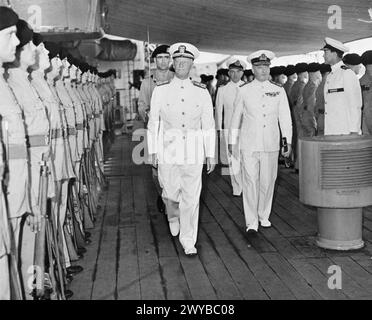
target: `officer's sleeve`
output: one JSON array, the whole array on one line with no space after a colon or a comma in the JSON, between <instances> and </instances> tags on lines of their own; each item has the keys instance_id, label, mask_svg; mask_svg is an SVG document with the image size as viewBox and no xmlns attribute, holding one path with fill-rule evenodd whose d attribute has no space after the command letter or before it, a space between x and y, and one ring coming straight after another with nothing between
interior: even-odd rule
<instances>
[{"instance_id":1,"label":"officer's sleeve","mask_svg":"<svg viewBox=\"0 0 372 320\"><path fill-rule=\"evenodd\" d=\"M216 129L218 130L222 130L222 122L223 106L223 102L222 95L223 87L220 87L218 91L217 90L216 102L215 107L216 105L215 115L216 125Z\"/></svg>"},{"instance_id":2,"label":"officer's sleeve","mask_svg":"<svg viewBox=\"0 0 372 320\"><path fill-rule=\"evenodd\" d=\"M360 133L361 129L361 117L362 99L362 95L358 78L352 70L346 70L349 72L345 72L344 83L344 88L346 96L348 100L348 104L349 108L348 107L349 123L349 132L355 132Z\"/></svg>"},{"instance_id":3,"label":"officer's sleeve","mask_svg":"<svg viewBox=\"0 0 372 320\"><path fill-rule=\"evenodd\" d=\"M150 98L148 92L148 85L146 82L150 81L148 79L144 79L141 84L138 101L138 112L141 113L145 113L146 110L150 108Z\"/></svg>"},{"instance_id":4,"label":"officer's sleeve","mask_svg":"<svg viewBox=\"0 0 372 320\"><path fill-rule=\"evenodd\" d=\"M287 96L284 89L282 87L280 92L279 111L279 123L283 139L284 137L286 138L288 143L290 144L292 140L292 122L289 105Z\"/></svg>"},{"instance_id":5,"label":"officer's sleeve","mask_svg":"<svg viewBox=\"0 0 372 320\"><path fill-rule=\"evenodd\" d=\"M204 151L207 158L215 158L215 145L216 141L215 122L213 115L213 107L211 97L207 89L203 90L203 97L201 121L203 138Z\"/></svg>"},{"instance_id":6,"label":"officer's sleeve","mask_svg":"<svg viewBox=\"0 0 372 320\"><path fill-rule=\"evenodd\" d=\"M158 135L159 131L160 119L161 95L161 93L159 89L159 87L155 87L155 88L152 95L151 102L151 110L150 108L148 127L147 134L148 152L151 156L151 154L156 154L158 150L157 149Z\"/></svg>"},{"instance_id":7,"label":"officer's sleeve","mask_svg":"<svg viewBox=\"0 0 372 320\"><path fill-rule=\"evenodd\" d=\"M237 92L236 97L234 101L234 110L230 126L229 139L228 138L229 144L236 144L239 134L239 129L243 112L243 108L244 104L243 96L241 90L237 89Z\"/></svg>"}]
</instances>

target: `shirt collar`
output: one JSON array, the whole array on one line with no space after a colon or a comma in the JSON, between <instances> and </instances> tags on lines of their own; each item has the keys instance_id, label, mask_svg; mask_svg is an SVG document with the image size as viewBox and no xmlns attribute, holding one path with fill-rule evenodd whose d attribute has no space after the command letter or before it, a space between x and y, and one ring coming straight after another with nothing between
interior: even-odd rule
<instances>
[{"instance_id":1,"label":"shirt collar","mask_svg":"<svg viewBox=\"0 0 372 320\"><path fill-rule=\"evenodd\" d=\"M342 60L340 61L332 66L331 65L332 72L333 72L338 69L341 68L342 64L343 66L343 62Z\"/></svg>"}]
</instances>

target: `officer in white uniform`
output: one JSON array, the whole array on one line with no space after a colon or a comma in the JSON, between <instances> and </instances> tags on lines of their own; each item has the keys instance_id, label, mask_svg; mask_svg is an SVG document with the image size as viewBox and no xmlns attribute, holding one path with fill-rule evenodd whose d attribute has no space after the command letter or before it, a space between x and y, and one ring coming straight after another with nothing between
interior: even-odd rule
<instances>
[{"instance_id":1,"label":"officer in white uniform","mask_svg":"<svg viewBox=\"0 0 372 320\"><path fill-rule=\"evenodd\" d=\"M174 60L175 76L172 80L157 84L152 95L147 134L149 155L152 159L153 167L158 165L159 181L163 187L162 196L164 201L172 235L176 236L179 231L179 240L185 251L185 255L193 255L197 253L195 246L197 238L199 211L199 201L202 184L202 173L203 163L206 157L208 174L214 170L215 142L216 137L212 101L206 86L190 79L189 76L194 60L200 52L193 45L186 43L176 43L170 47L170 52Z\"/></svg>"},{"instance_id":2,"label":"officer in white uniform","mask_svg":"<svg viewBox=\"0 0 372 320\"><path fill-rule=\"evenodd\" d=\"M275 56L273 52L266 50L260 50L251 54L247 59L252 65L255 80L242 86L238 92L236 104L231 123L231 131L229 145L229 151L231 152L239 134L239 127L241 122L240 136L245 138L240 140L240 151L242 164L243 186L243 202L247 233L255 233L258 229L258 221L264 227L271 227L269 219L271 210L275 181L277 176L278 160L280 145L280 128L282 136L288 143L288 150L282 150L282 155L287 158L291 152L292 124L289 106L286 92L282 86L269 81L270 73L270 62Z\"/></svg>"},{"instance_id":3,"label":"officer in white uniform","mask_svg":"<svg viewBox=\"0 0 372 320\"><path fill-rule=\"evenodd\" d=\"M216 113L215 117L216 121L216 128L218 132L222 132L221 138L220 149L221 160L222 164L229 164L229 172L234 196L239 196L242 192L242 180L240 166L239 148L235 148L232 155L229 154L227 149L228 133L230 129L231 120L234 109L234 103L237 95L237 91L240 85L245 84L241 79L244 73L244 69L246 68L246 64L244 61L237 59L231 59L228 63L230 81L225 85L221 85L217 93L216 102Z\"/></svg>"},{"instance_id":4,"label":"officer in white uniform","mask_svg":"<svg viewBox=\"0 0 372 320\"><path fill-rule=\"evenodd\" d=\"M342 55L349 50L349 49L340 42L331 38L325 38L325 46L323 47L325 63L330 64L332 70L327 77L324 88L325 114L324 135L336 135L361 134L361 118L362 96L358 78L354 72L343 64L342 59Z\"/></svg>"}]
</instances>

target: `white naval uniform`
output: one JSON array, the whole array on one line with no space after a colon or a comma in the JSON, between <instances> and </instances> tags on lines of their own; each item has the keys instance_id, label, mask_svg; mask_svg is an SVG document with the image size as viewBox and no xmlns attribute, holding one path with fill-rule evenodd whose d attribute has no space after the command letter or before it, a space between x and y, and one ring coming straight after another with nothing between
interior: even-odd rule
<instances>
[{"instance_id":1,"label":"white naval uniform","mask_svg":"<svg viewBox=\"0 0 372 320\"><path fill-rule=\"evenodd\" d=\"M234 104L239 86L245 84L242 80L237 83L230 81L226 85L219 88L216 99L216 113L215 117L216 121L216 130L222 130L222 117L223 119L223 125L224 129L221 137L220 150L222 164L228 164L230 173L232 187L234 195L240 195L242 191L242 179L240 165L240 158L238 148L235 148L232 156L228 151L228 134L231 127L231 121L234 109Z\"/></svg>"},{"instance_id":2,"label":"white naval uniform","mask_svg":"<svg viewBox=\"0 0 372 320\"><path fill-rule=\"evenodd\" d=\"M240 137L244 137L244 139L240 139L240 150L242 162L243 188L243 202L246 225L257 229L258 225L258 221L267 221L270 215L274 190L274 186L277 175L278 161L278 154L280 147L280 129L282 133L282 137L286 137L289 143L292 138L292 123L288 101L286 93L283 87L270 81L260 82L257 79L239 88L234 112L231 123L230 144L236 144L239 126L241 121Z\"/></svg>"},{"instance_id":3,"label":"white naval uniform","mask_svg":"<svg viewBox=\"0 0 372 320\"><path fill-rule=\"evenodd\" d=\"M156 154L158 159L159 181L163 189L162 196L166 206L169 222L180 219L180 242L185 249L191 248L195 245L197 238L199 210L199 201L202 183L201 178L202 170L205 157L214 158L215 152L215 124L213 116L213 108L211 98L207 89L203 88L201 84L193 82L189 79L181 80L176 77L168 83L156 87L152 95L147 134L149 155Z\"/></svg>"},{"instance_id":4,"label":"white naval uniform","mask_svg":"<svg viewBox=\"0 0 372 320\"><path fill-rule=\"evenodd\" d=\"M352 132L361 133L361 118L362 96L359 81L357 77L353 71L344 66L342 60L340 62L332 66L332 70L328 75L324 87L324 99L325 103L324 124L324 135L346 135Z\"/></svg>"}]
</instances>

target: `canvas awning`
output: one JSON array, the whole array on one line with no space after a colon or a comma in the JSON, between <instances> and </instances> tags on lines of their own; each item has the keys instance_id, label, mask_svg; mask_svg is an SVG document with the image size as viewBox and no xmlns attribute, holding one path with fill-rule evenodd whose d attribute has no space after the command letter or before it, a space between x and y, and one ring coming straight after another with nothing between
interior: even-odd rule
<instances>
[{"instance_id":1,"label":"canvas awning","mask_svg":"<svg viewBox=\"0 0 372 320\"><path fill-rule=\"evenodd\" d=\"M147 28L150 34L150 42L157 43L172 43L182 41L190 42L198 46L200 50L232 54L246 54L259 49L271 49L278 55L284 55L308 52L319 49L323 44L324 36L332 37L344 42L372 36L372 19L368 10L372 4L367 0L352 1L348 0L211 0L105 0L109 10L107 17L110 28L110 33L135 39L147 41ZM336 26L342 29L330 29Z\"/></svg>"}]
</instances>

